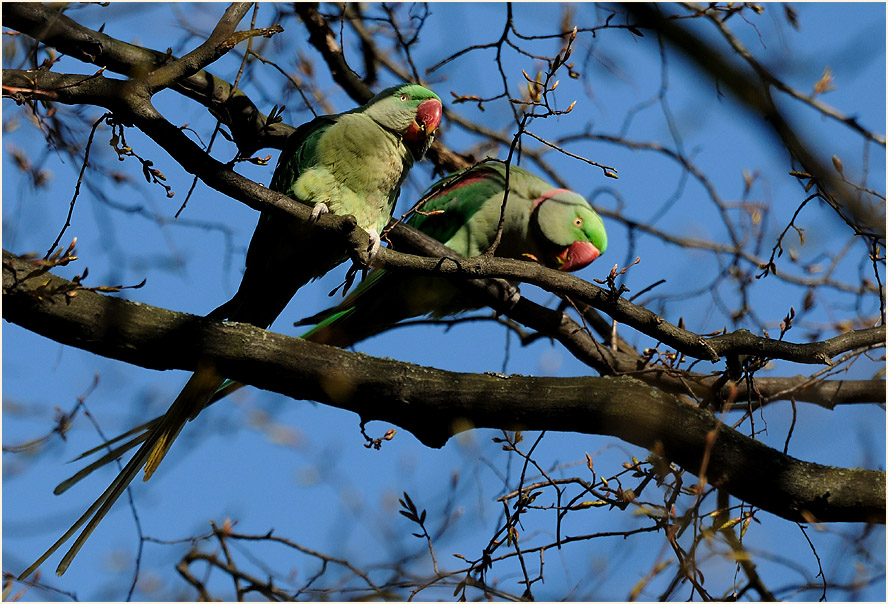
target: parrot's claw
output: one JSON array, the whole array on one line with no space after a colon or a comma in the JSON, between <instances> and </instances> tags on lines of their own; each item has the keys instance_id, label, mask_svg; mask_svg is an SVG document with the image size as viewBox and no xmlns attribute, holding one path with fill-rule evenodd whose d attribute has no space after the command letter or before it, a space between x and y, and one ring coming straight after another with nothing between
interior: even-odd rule
<instances>
[{"instance_id":1,"label":"parrot's claw","mask_svg":"<svg viewBox=\"0 0 888 604\"><path fill-rule=\"evenodd\" d=\"M370 243L367 249L369 258L368 261L368 266L372 265L377 255L381 245L381 238L375 229L368 229L367 232L370 238Z\"/></svg>"},{"instance_id":2,"label":"parrot's claw","mask_svg":"<svg viewBox=\"0 0 888 604\"><path fill-rule=\"evenodd\" d=\"M313 206L310 217L310 222L316 222L321 215L327 214L330 212L328 206L322 202L318 202Z\"/></svg>"},{"instance_id":3,"label":"parrot's claw","mask_svg":"<svg viewBox=\"0 0 888 604\"><path fill-rule=\"evenodd\" d=\"M507 305L509 310L513 309L518 302L521 298L520 292L517 286L507 282L504 293L504 299Z\"/></svg>"}]
</instances>

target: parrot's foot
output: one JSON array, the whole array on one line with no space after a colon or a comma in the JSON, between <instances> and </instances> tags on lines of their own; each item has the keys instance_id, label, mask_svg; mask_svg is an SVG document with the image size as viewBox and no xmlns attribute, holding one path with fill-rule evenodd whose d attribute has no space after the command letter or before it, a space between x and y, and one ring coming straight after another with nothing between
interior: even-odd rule
<instances>
[{"instance_id":1,"label":"parrot's foot","mask_svg":"<svg viewBox=\"0 0 888 604\"><path fill-rule=\"evenodd\" d=\"M504 287L503 298L507 305L509 310L513 309L521 298L520 292L517 286L513 285L512 283L506 282Z\"/></svg>"},{"instance_id":2,"label":"parrot's foot","mask_svg":"<svg viewBox=\"0 0 888 604\"><path fill-rule=\"evenodd\" d=\"M318 220L321 215L328 214L330 211L327 205L322 202L318 202L313 206L310 217L310 221L315 222Z\"/></svg>"},{"instance_id":3,"label":"parrot's foot","mask_svg":"<svg viewBox=\"0 0 888 604\"><path fill-rule=\"evenodd\" d=\"M369 258L368 261L368 266L371 266L377 255L381 245L381 239L376 230L371 228L366 231L370 238L370 244L367 250Z\"/></svg>"}]
</instances>

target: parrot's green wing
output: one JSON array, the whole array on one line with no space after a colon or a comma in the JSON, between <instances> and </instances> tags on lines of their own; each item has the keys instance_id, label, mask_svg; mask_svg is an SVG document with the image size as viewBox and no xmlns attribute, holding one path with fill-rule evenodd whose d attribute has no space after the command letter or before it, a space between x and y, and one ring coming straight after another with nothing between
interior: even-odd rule
<instances>
[{"instance_id":1,"label":"parrot's green wing","mask_svg":"<svg viewBox=\"0 0 888 604\"><path fill-rule=\"evenodd\" d=\"M444 178L433 185L426 194L427 199L408 221L410 225L437 240L446 244L460 229L465 227L486 202L504 191L505 187L505 178L496 167L500 164L481 164L474 170L456 173Z\"/></svg>"},{"instance_id":2,"label":"parrot's green wing","mask_svg":"<svg viewBox=\"0 0 888 604\"><path fill-rule=\"evenodd\" d=\"M324 116L316 116L316 118L299 126L288 138L280 156L269 186L270 189L283 193L290 193L290 189L304 170L313 164L317 154L318 141L329 128L335 124L338 116Z\"/></svg>"},{"instance_id":3,"label":"parrot's green wing","mask_svg":"<svg viewBox=\"0 0 888 604\"><path fill-rule=\"evenodd\" d=\"M290 137L273 176L270 188L324 211L355 216L359 226L368 232L378 248L380 231L389 221L403 181L415 159L419 159L434 137L441 116L441 103L436 95L422 86L409 84L386 89L363 106L335 116L321 116L298 128ZM281 312L298 289L308 282L323 275L346 259L346 252L340 241L316 232L311 226L295 218L264 211L252 237L241 284L234 297L210 314L211 318L222 318L267 327Z\"/></svg>"},{"instance_id":4,"label":"parrot's green wing","mask_svg":"<svg viewBox=\"0 0 888 604\"><path fill-rule=\"evenodd\" d=\"M247 322L264 328L271 324L284 308L298 289L313 278L323 275L344 259L343 249L336 249L335 243L313 235L311 227L296 218L273 212L262 212L247 251L244 274L237 292L231 299L208 314L209 318ZM316 163L318 143L336 122L339 116L319 116L298 128L288 139L272 178L270 189L311 204L318 203L317 199L299 199L294 190L301 174Z\"/></svg>"}]
</instances>

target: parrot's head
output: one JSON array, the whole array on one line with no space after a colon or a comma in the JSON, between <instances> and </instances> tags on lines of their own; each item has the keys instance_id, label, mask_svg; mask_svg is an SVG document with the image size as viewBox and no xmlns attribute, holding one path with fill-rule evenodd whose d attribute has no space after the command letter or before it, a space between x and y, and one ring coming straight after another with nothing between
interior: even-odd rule
<instances>
[{"instance_id":1,"label":"parrot's head","mask_svg":"<svg viewBox=\"0 0 888 604\"><path fill-rule=\"evenodd\" d=\"M564 189L552 189L535 200L534 211L536 228L550 251L543 260L544 264L565 272L575 271L585 267L605 252L607 245L607 237L603 222L585 199L577 193Z\"/></svg>"},{"instance_id":2,"label":"parrot's head","mask_svg":"<svg viewBox=\"0 0 888 604\"><path fill-rule=\"evenodd\" d=\"M421 159L433 142L442 117L442 104L440 98L430 90L418 84L405 84L384 90L371 99L365 107L368 115L383 127L401 136L416 160Z\"/></svg>"}]
</instances>

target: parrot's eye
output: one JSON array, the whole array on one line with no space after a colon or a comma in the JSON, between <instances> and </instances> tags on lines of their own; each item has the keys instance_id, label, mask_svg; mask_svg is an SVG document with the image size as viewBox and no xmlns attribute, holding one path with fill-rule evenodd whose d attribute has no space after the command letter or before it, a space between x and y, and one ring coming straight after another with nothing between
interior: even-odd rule
<instances>
[{"instance_id":1,"label":"parrot's eye","mask_svg":"<svg viewBox=\"0 0 888 604\"><path fill-rule=\"evenodd\" d=\"M408 101L409 98L407 94L406 93L400 95L400 100L404 102Z\"/></svg>"},{"instance_id":2,"label":"parrot's eye","mask_svg":"<svg viewBox=\"0 0 888 604\"><path fill-rule=\"evenodd\" d=\"M581 217L577 216L574 219L573 223L575 227L580 228L583 226L583 220Z\"/></svg>"}]
</instances>

